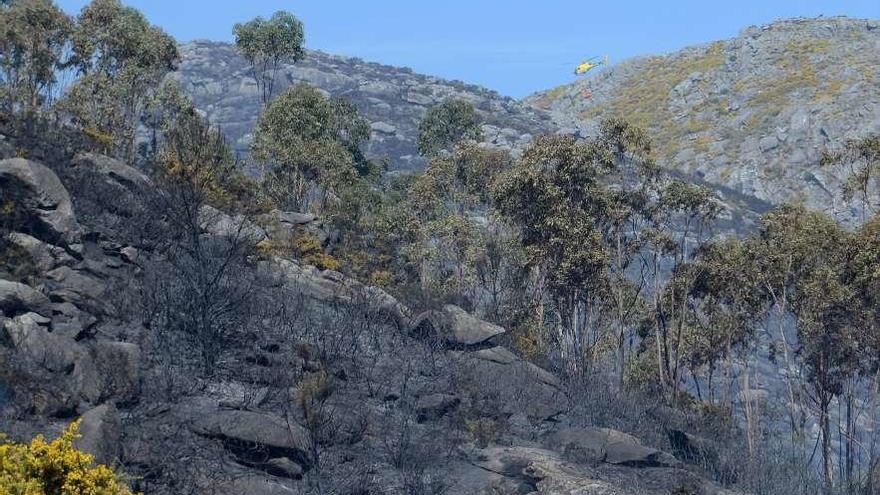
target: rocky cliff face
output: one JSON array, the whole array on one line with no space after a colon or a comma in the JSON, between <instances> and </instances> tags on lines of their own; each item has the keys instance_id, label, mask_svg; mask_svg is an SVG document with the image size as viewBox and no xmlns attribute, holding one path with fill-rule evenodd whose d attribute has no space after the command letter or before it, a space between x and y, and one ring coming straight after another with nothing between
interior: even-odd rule
<instances>
[{"instance_id":1,"label":"rocky cliff face","mask_svg":"<svg viewBox=\"0 0 880 495\"><path fill-rule=\"evenodd\" d=\"M472 103L483 120L485 141L501 147L521 146L530 139L531 134L547 132L553 127L543 112L525 109L519 102L478 86L417 74L408 69L365 62L359 59L331 55L310 50L304 60L294 65L283 65L277 76L276 89L281 91L290 84L306 82L325 90L331 95L350 99L372 123L373 135L365 150L371 157L388 159L391 170L420 169L424 164L417 151L417 126L426 109L448 97L460 98ZM198 107L206 112L211 121L221 126L239 150L246 152L260 105L259 95L247 64L230 44L199 41L180 47L183 59L178 75L184 86L192 95Z\"/></svg>"},{"instance_id":2,"label":"rocky cliff face","mask_svg":"<svg viewBox=\"0 0 880 495\"><path fill-rule=\"evenodd\" d=\"M668 55L631 59L577 82L532 95L523 101L533 108L549 111L560 128L591 133L600 118L615 114L648 128L655 140L659 157L674 171L774 204L792 200L804 200L809 206L831 212L844 221L860 217L860 204L843 202L838 191L846 171L819 168L819 158L823 148L838 146L845 140L880 131L880 21L843 18L789 19L761 27L749 27L732 39L691 47Z\"/></svg>"}]
</instances>

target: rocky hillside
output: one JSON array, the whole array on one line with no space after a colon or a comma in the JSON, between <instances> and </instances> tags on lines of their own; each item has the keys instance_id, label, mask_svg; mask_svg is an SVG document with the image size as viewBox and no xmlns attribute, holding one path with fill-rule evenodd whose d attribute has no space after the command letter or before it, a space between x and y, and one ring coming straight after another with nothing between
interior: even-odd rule
<instances>
[{"instance_id":1,"label":"rocky hillside","mask_svg":"<svg viewBox=\"0 0 880 495\"><path fill-rule=\"evenodd\" d=\"M388 159L391 170L414 169L424 167L416 146L418 124L426 109L448 97L457 97L471 102L483 119L485 140L499 147L521 147L534 133L549 132L551 123L540 112L524 109L519 102L478 86L417 74L408 69L365 62L360 59L329 55L318 51L308 51L305 59L295 65L284 65L279 72L276 87L279 91L296 82L308 82L335 96L342 96L352 101L372 123L373 135L365 150L371 157ZM256 85L245 62L230 44L200 41L181 46L182 61L178 74L184 86L192 95L198 107L206 112L211 121L221 126L239 150L246 151L260 103Z\"/></svg>"},{"instance_id":2,"label":"rocky hillside","mask_svg":"<svg viewBox=\"0 0 880 495\"><path fill-rule=\"evenodd\" d=\"M628 60L573 84L538 93L518 102L477 86L416 74L410 70L312 51L300 63L282 67L277 88L304 80L334 95L348 97L371 122L374 132L366 150L371 157L387 159L391 170L419 169L425 165L416 150L417 125L426 108L452 95L472 102L484 120L484 138L493 145L518 151L536 134L551 132L592 133L601 118L617 114L648 128L654 137L659 157L673 174L715 188L726 205L730 225L741 231L753 223L755 214L783 201L803 200L811 207L828 211L845 221L860 218L861 204L843 201L838 191L848 171L818 167L821 150L840 145L844 140L880 131L880 21L844 18L790 19L766 26L746 28L737 38L688 48L672 54ZM258 92L244 61L230 44L201 41L182 46L183 59L178 76L210 119L222 127L240 152L246 152L259 106Z\"/></svg>"},{"instance_id":3,"label":"rocky hillside","mask_svg":"<svg viewBox=\"0 0 880 495\"><path fill-rule=\"evenodd\" d=\"M802 199L811 207L833 212L841 219L858 218L858 205L843 203L839 197L841 171L818 168L821 149L873 132L880 132L880 21L843 18L787 19L766 26L745 28L736 38L688 48L671 54L627 60L590 77L527 97L524 102L533 108L549 111L560 128L591 130L602 116L619 115L650 129L656 141L658 153L667 166L679 172L774 204L788 200Z\"/></svg>"},{"instance_id":4,"label":"rocky hillside","mask_svg":"<svg viewBox=\"0 0 880 495\"><path fill-rule=\"evenodd\" d=\"M719 487L704 468L724 459L684 414L601 394L598 387L576 388L508 350L506 330L448 304L416 315L384 291L263 248L305 231L319 236L324 226L313 215L276 211L249 219L203 205L180 237L174 192L124 163L95 153L60 130L40 132L36 140L0 130L0 192L6 221L0 228L0 430L21 442L41 433L53 437L75 418L82 416L80 448L130 475L136 491L151 494L211 493L216 495L399 494L666 495L670 493L717 495L733 493Z\"/></svg>"}]
</instances>

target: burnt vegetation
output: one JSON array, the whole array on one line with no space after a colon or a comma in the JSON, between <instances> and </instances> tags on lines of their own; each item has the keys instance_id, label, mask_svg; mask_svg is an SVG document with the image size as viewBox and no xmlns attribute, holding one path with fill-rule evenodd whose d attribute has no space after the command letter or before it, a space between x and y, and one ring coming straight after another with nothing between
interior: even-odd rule
<instances>
[{"instance_id":1,"label":"burnt vegetation","mask_svg":"<svg viewBox=\"0 0 880 495\"><path fill-rule=\"evenodd\" d=\"M449 99L426 113L417 142L429 165L421 173L383 176L383 164L361 153L371 128L353 105L303 84L275 92L277 64L302 58L303 26L288 12L235 27L238 46L251 65L263 106L250 156L240 159L170 76L178 58L175 42L136 11L113 0L95 0L71 19L49 0L17 0L1 3L0 255L0 429L24 439L101 408L102 420L86 427L84 444L144 493L312 493L316 494L573 493L590 482L640 493L879 494L876 425L880 246L876 216L851 229L800 205L781 205L764 214L756 230L740 238L718 235L724 207L711 189L665 173L647 133L622 117L603 120L596 136L541 135L517 155L482 144L478 114L464 101ZM878 159L876 136L827 151L822 164L852 171L846 194L858 195L872 212Z\"/></svg>"}]
</instances>

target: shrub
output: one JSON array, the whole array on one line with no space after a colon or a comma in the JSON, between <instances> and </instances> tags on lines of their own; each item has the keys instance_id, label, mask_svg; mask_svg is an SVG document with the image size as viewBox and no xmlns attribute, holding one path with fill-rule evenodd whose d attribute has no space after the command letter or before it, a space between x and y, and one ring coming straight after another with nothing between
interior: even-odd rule
<instances>
[{"instance_id":1,"label":"shrub","mask_svg":"<svg viewBox=\"0 0 880 495\"><path fill-rule=\"evenodd\" d=\"M42 436L37 436L28 444L20 444L9 442L0 436L0 493L32 495L131 495L132 493L112 470L106 466L95 463L93 456L75 449L73 442L78 436L79 421L75 421L58 439L47 443Z\"/></svg>"},{"instance_id":2,"label":"shrub","mask_svg":"<svg viewBox=\"0 0 880 495\"><path fill-rule=\"evenodd\" d=\"M470 439L476 443L478 447L485 448L496 439L498 432L497 422L490 418L479 418L474 420L467 420L465 422Z\"/></svg>"},{"instance_id":3,"label":"shrub","mask_svg":"<svg viewBox=\"0 0 880 495\"><path fill-rule=\"evenodd\" d=\"M340 263L335 258L324 251L318 238L313 235L307 234L298 237L293 240L293 247L295 251L304 262L312 265L322 270L331 270L335 271L339 269Z\"/></svg>"},{"instance_id":4,"label":"shrub","mask_svg":"<svg viewBox=\"0 0 880 495\"><path fill-rule=\"evenodd\" d=\"M324 251L319 239L311 234L301 234L292 239L284 238L273 240L264 240L257 243L256 248L258 253L265 257L298 258L307 264L312 265L321 270L339 271L341 264L337 259Z\"/></svg>"},{"instance_id":5,"label":"shrub","mask_svg":"<svg viewBox=\"0 0 880 495\"><path fill-rule=\"evenodd\" d=\"M328 425L328 419L324 413L323 405L333 392L334 387L332 378L324 369L316 372L306 374L300 382L296 399L299 408L305 420L305 424L313 436L314 441L324 432L324 427Z\"/></svg>"},{"instance_id":6,"label":"shrub","mask_svg":"<svg viewBox=\"0 0 880 495\"><path fill-rule=\"evenodd\" d=\"M20 230L25 220L23 208L13 199L7 199L0 203L0 276L18 281L24 280L35 273L34 261L28 252L10 241L8 233Z\"/></svg>"},{"instance_id":7,"label":"shrub","mask_svg":"<svg viewBox=\"0 0 880 495\"><path fill-rule=\"evenodd\" d=\"M110 133L103 132L97 129L92 127L88 127L83 130L83 133L96 144L105 147L110 147L113 143L115 139L113 135Z\"/></svg>"},{"instance_id":8,"label":"shrub","mask_svg":"<svg viewBox=\"0 0 880 495\"><path fill-rule=\"evenodd\" d=\"M482 136L479 119L473 106L467 101L451 98L428 109L418 127L418 149L420 154L424 156L434 156L444 149L448 149L457 142L464 140L480 140Z\"/></svg>"},{"instance_id":9,"label":"shrub","mask_svg":"<svg viewBox=\"0 0 880 495\"><path fill-rule=\"evenodd\" d=\"M394 276L392 272L388 270L376 270L370 273L369 280L370 285L381 287L390 287L394 280Z\"/></svg>"}]
</instances>

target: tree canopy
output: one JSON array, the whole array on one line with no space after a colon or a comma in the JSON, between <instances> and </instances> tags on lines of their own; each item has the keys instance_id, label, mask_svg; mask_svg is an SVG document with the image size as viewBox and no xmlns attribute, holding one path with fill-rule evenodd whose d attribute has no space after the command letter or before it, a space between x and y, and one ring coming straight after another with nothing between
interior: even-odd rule
<instances>
[{"instance_id":1,"label":"tree canopy","mask_svg":"<svg viewBox=\"0 0 880 495\"><path fill-rule=\"evenodd\" d=\"M268 20L261 17L257 17L248 22L235 24L233 30L236 46L240 52L250 64L253 76L256 81L264 106L273 97L276 72L282 62L298 62L304 55L304 31L302 23L291 13L279 10Z\"/></svg>"},{"instance_id":2,"label":"tree canopy","mask_svg":"<svg viewBox=\"0 0 880 495\"><path fill-rule=\"evenodd\" d=\"M479 121L473 106L464 100L450 98L437 105L430 107L426 112L418 126L418 150L424 156L434 156L442 150L449 150L455 144L462 140L479 140L482 134Z\"/></svg>"}]
</instances>

